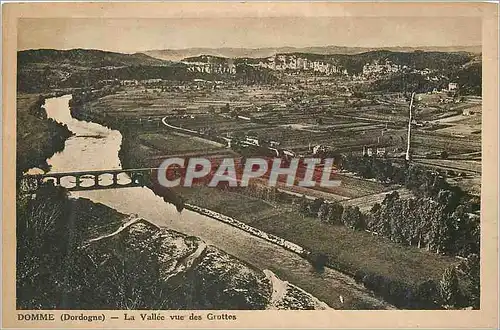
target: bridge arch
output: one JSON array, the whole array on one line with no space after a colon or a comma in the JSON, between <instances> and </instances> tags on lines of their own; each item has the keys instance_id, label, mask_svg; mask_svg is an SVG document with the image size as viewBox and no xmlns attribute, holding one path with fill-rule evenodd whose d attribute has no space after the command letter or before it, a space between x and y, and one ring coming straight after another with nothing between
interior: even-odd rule
<instances>
[{"instance_id":1,"label":"bridge arch","mask_svg":"<svg viewBox=\"0 0 500 330\"><path fill-rule=\"evenodd\" d=\"M113 174L111 173L99 173L101 174L96 174L96 175L98 179L97 184L101 187L105 187L112 186L113 184Z\"/></svg>"},{"instance_id":2,"label":"bridge arch","mask_svg":"<svg viewBox=\"0 0 500 330\"><path fill-rule=\"evenodd\" d=\"M114 174L116 177L116 184L120 186L124 186L129 185L133 182L132 181L130 177L130 173L127 173L127 171L119 171L121 172L117 172Z\"/></svg>"},{"instance_id":3,"label":"bridge arch","mask_svg":"<svg viewBox=\"0 0 500 330\"><path fill-rule=\"evenodd\" d=\"M55 185L64 187L70 191L105 189L110 189L130 187L146 186L146 177L152 174L155 169L149 168L142 168L140 169L120 169L100 170L80 171L72 172L50 173L35 175L26 175L24 179L31 181L39 179L42 182L51 182ZM32 187L27 190L34 191L37 187Z\"/></svg>"}]
</instances>

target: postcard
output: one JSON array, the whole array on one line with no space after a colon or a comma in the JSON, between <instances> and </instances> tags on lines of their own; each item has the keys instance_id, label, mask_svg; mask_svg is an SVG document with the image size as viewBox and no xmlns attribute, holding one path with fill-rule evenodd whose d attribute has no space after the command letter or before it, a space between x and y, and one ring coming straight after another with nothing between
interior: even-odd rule
<instances>
[{"instance_id":1,"label":"postcard","mask_svg":"<svg viewBox=\"0 0 500 330\"><path fill-rule=\"evenodd\" d=\"M493 3L180 2L52 3L6 3L3 8L3 327L10 328L426 328L496 328L498 318L498 8Z\"/></svg>"}]
</instances>

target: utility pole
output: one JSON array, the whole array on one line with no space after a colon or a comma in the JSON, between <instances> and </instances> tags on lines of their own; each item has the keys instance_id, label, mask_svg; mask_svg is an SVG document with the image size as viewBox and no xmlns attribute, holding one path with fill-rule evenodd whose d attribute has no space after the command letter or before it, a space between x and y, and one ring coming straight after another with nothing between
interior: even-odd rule
<instances>
[{"instance_id":1,"label":"utility pole","mask_svg":"<svg viewBox=\"0 0 500 330\"><path fill-rule=\"evenodd\" d=\"M409 116L408 129L407 146L406 157L406 161L409 161L410 159L410 148L411 130L412 113L412 109L415 93L414 91L411 96L411 98L409 110Z\"/></svg>"}]
</instances>

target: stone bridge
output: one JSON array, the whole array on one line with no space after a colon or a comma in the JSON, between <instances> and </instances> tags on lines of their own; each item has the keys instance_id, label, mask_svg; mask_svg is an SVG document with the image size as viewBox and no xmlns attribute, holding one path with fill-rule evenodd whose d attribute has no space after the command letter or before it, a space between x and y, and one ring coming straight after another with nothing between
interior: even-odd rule
<instances>
[{"instance_id":1,"label":"stone bridge","mask_svg":"<svg viewBox=\"0 0 500 330\"><path fill-rule=\"evenodd\" d=\"M156 168L142 168L140 169L119 169L99 170L49 173L33 175L25 175L21 184L21 189L28 191L35 190L41 182L48 182L56 186L63 186L70 191L76 191L125 188L145 186L145 177L150 175L158 169Z\"/></svg>"}]
</instances>

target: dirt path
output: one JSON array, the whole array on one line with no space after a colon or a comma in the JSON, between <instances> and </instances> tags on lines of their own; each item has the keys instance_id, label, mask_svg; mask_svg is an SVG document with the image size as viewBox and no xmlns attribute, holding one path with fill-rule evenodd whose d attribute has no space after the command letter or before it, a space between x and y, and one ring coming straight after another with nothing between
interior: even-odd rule
<instances>
[{"instance_id":1,"label":"dirt path","mask_svg":"<svg viewBox=\"0 0 500 330\"><path fill-rule=\"evenodd\" d=\"M103 239L110 238L120 233L124 230L133 225L137 223L144 223L148 225L156 228L159 230L162 228L158 226L157 225L142 218L133 216L130 216L131 220L123 224L117 229L114 232L107 234L102 235L98 237L87 240L84 244L84 246L85 246L91 243L94 243Z\"/></svg>"},{"instance_id":2,"label":"dirt path","mask_svg":"<svg viewBox=\"0 0 500 330\"><path fill-rule=\"evenodd\" d=\"M268 303L268 309L279 309L279 302L283 300L287 292L288 282L285 282L277 278L275 274L269 270L265 269L263 271L266 277L271 283L272 289L271 297Z\"/></svg>"}]
</instances>

